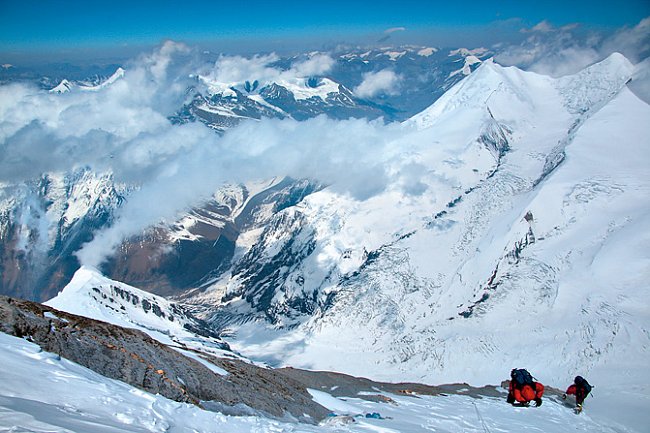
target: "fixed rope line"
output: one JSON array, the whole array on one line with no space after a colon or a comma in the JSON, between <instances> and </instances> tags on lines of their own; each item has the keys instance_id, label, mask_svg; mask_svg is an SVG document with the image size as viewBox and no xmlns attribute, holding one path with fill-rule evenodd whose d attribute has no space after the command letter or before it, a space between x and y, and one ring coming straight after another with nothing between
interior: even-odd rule
<instances>
[{"instance_id":1,"label":"fixed rope line","mask_svg":"<svg viewBox=\"0 0 650 433\"><path fill-rule=\"evenodd\" d=\"M490 433L490 431L485 422L479 411L479 410L475 402L473 402L477 415L478 418L481 423L482 426L486 433Z\"/></svg>"}]
</instances>

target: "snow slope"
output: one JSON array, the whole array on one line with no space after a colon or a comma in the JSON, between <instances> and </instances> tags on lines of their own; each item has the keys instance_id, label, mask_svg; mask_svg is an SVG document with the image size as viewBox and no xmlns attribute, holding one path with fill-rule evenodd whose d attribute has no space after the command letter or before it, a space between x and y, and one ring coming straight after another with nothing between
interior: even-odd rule
<instances>
[{"instance_id":1,"label":"snow slope","mask_svg":"<svg viewBox=\"0 0 650 433\"><path fill-rule=\"evenodd\" d=\"M468 381L473 384L499 383L513 367L528 367L542 382L563 389L580 373L598 386L598 413L641 431L648 419L643 410L650 398L645 363L648 356L650 319L646 301L650 274L649 202L650 174L650 107L624 87L635 68L622 56L616 54L578 74L558 80L487 61L429 108L404 125L420 131L418 138L397 144L404 157L393 169L406 170L419 163L428 169L419 175L420 195L406 195L398 187L363 202L325 190L312 195L284 215L292 230L301 227L294 239L280 226L257 243L259 261L278 256L288 244L294 252L312 251L300 262L280 269L285 273L267 311L281 311L297 297L318 300L313 313L295 329L266 329L261 323L230 324L234 347L244 354L278 364L346 372L386 380L409 380L437 383ZM228 290L235 291L250 274L234 275ZM308 251L295 245L312 245Z\"/></svg>"},{"instance_id":2,"label":"snow slope","mask_svg":"<svg viewBox=\"0 0 650 433\"><path fill-rule=\"evenodd\" d=\"M468 396L410 397L392 395L393 404L364 401L354 397L345 399L335 398L322 391L311 391L315 401L326 406L338 415L361 415L355 418L333 417L324 421L320 427L258 417L234 417L202 410L196 406L174 402L157 395L152 395L118 381L106 378L78 365L41 350L37 345L0 332L0 355L3 365L0 374L0 432L95 432L99 433L138 432L269 432L364 432L403 433L429 431L444 432L523 431L553 433L566 431L568 425L575 431L626 432L624 428L613 424L603 424L591 418L587 410L577 418L569 408L548 398L541 408L515 409L506 404L503 399L488 398L476 399ZM384 419L364 418L364 414L379 413Z\"/></svg>"}]
</instances>

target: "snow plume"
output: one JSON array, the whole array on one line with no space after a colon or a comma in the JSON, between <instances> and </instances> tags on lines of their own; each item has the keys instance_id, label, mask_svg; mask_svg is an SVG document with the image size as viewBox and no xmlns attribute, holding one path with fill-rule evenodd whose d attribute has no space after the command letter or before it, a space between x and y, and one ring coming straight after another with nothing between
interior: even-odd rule
<instances>
[{"instance_id":1,"label":"snow plume","mask_svg":"<svg viewBox=\"0 0 650 433\"><path fill-rule=\"evenodd\" d=\"M366 98L375 96L381 93L393 95L397 93L397 87L402 77L391 70L386 69L375 72L371 72L363 74L363 81L354 89L354 93L359 97Z\"/></svg>"},{"instance_id":2,"label":"snow plume","mask_svg":"<svg viewBox=\"0 0 650 433\"><path fill-rule=\"evenodd\" d=\"M650 55L650 16L632 28L624 27L611 34L585 32L576 24L559 27L554 27L549 21L543 21L529 29L522 29L522 33L530 35L519 45L506 47L495 56L495 60L501 64L508 65L513 65L539 73L556 77L572 74L607 57L614 52L620 52L633 62L637 62Z\"/></svg>"},{"instance_id":3,"label":"snow plume","mask_svg":"<svg viewBox=\"0 0 650 433\"><path fill-rule=\"evenodd\" d=\"M390 38L393 33L398 32L402 32L406 30L406 28L404 27L393 27L385 30L384 29L383 36L376 42L381 43L385 42Z\"/></svg>"}]
</instances>

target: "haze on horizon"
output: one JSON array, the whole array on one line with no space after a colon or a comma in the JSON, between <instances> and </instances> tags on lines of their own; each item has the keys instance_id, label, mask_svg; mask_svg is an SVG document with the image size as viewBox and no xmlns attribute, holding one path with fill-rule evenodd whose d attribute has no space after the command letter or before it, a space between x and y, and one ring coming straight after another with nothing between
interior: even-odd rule
<instances>
[{"instance_id":1,"label":"haze on horizon","mask_svg":"<svg viewBox=\"0 0 650 433\"><path fill-rule=\"evenodd\" d=\"M41 2L30 0L2 2L0 6L0 64L35 65L56 62L83 64L95 62L121 62L167 40L182 42L199 49L230 54L248 54L273 51L281 53L310 50L327 50L344 45L416 44L440 47L489 46L496 44L519 44L529 37L527 29L541 28L572 29L586 39L596 34L610 35L621 29L632 29L650 14L650 4L645 0L627 0L613 8L611 2L578 0L569 3L556 0L540 3L508 0L496 2L471 1L460 4L452 2L425 2L406 0L399 3L381 0L372 2L345 2L337 0L328 3L306 2L298 7L289 2L266 2L255 0L242 5L235 2L226 3L200 0L183 7L167 2L113 0L110 4L63 5L54 1Z\"/></svg>"}]
</instances>

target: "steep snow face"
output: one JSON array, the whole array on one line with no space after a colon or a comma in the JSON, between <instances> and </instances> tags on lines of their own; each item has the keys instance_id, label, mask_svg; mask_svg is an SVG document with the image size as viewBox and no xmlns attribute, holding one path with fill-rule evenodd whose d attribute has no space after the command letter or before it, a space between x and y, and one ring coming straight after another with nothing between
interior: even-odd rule
<instances>
[{"instance_id":1,"label":"steep snow face","mask_svg":"<svg viewBox=\"0 0 650 433\"><path fill-rule=\"evenodd\" d=\"M631 79L635 69L628 59L618 53L614 53L600 63L590 66L574 75L563 77L557 80L556 84L564 99L564 104L571 113L581 114L589 110L596 111L612 99L619 89Z\"/></svg>"},{"instance_id":2,"label":"steep snow face","mask_svg":"<svg viewBox=\"0 0 650 433\"><path fill-rule=\"evenodd\" d=\"M563 388L579 373L606 388L600 408L610 405L622 420L649 400L642 360L647 359L650 318L644 308L649 272L648 203L650 108L623 87L632 72L625 60L616 55L576 75L558 80L486 62L424 112L405 124L430 138L428 146L405 148L404 168L414 161L426 165L432 177L420 176L426 186L416 199L393 190L361 203L325 190L308 198L256 244L257 267L264 270L264 284L275 289L267 295L267 313L277 314L301 304L295 294L302 293L308 319L294 329L261 333L257 324L231 326L237 350L281 364L335 370L393 380L416 380L434 383L461 381L496 384L516 366L528 367L542 382ZM619 404L614 393L624 390L634 393L631 403ZM290 251L306 254L298 263L281 258ZM270 285L268 275L279 276ZM230 284L239 284L236 274Z\"/></svg>"},{"instance_id":3,"label":"steep snow face","mask_svg":"<svg viewBox=\"0 0 650 433\"><path fill-rule=\"evenodd\" d=\"M96 270L88 267L82 267L76 273L68 285L55 297L44 304L65 312L92 318L125 327L139 329L165 344L198 350L216 355L223 355L228 346L202 321L193 316L186 307L181 304L171 302L163 298L122 283L117 282L104 277Z\"/></svg>"},{"instance_id":4,"label":"steep snow face","mask_svg":"<svg viewBox=\"0 0 650 433\"><path fill-rule=\"evenodd\" d=\"M613 422L591 417L589 407L577 418L568 407L552 399L547 399L540 408L513 408L505 403L504 398L475 398L463 395L430 397L424 396L417 397L390 395L393 404L365 401L353 395L345 399L333 397L323 390L310 390L314 400L340 416L327 419L320 426L294 423L255 416L231 416L203 410L193 405L174 402L159 395L150 394L121 382L104 377L88 369L40 349L37 345L0 332L0 357L3 367L0 372L0 431L87 431L109 433L170 432L177 433L196 431L208 433L231 432L272 431L314 433L321 432L422 432L423 428L439 432L476 431L523 431L553 433L565 432L568 425L574 431L631 432ZM365 414L379 413L383 419L366 418Z\"/></svg>"},{"instance_id":5,"label":"steep snow face","mask_svg":"<svg viewBox=\"0 0 650 433\"><path fill-rule=\"evenodd\" d=\"M650 104L650 58L648 58L643 61L635 65L635 69L632 77L632 81L627 86L641 99Z\"/></svg>"}]
</instances>

